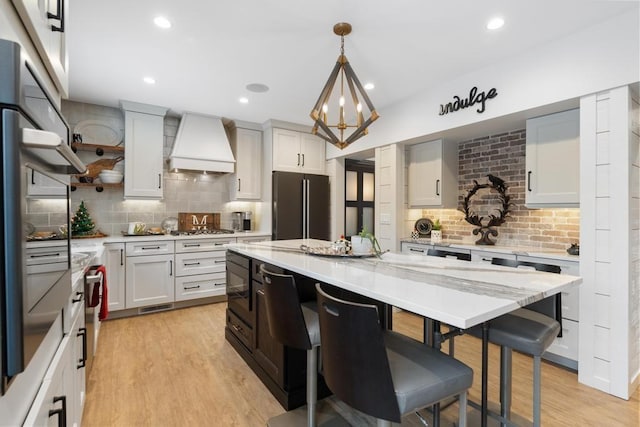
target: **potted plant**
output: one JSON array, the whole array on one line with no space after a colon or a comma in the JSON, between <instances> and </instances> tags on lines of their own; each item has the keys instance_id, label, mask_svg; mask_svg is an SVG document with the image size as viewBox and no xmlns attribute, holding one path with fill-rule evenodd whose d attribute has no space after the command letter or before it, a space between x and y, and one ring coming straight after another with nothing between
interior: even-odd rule
<instances>
[{"instance_id":1,"label":"potted plant","mask_svg":"<svg viewBox=\"0 0 640 427\"><path fill-rule=\"evenodd\" d=\"M442 226L439 220L437 218L433 224L431 232L431 243L441 243L442 241Z\"/></svg>"},{"instance_id":2,"label":"potted plant","mask_svg":"<svg viewBox=\"0 0 640 427\"><path fill-rule=\"evenodd\" d=\"M351 236L351 242L352 254L357 255L365 255L374 253L378 258L382 252L379 244L375 236L366 229L364 225L361 231L358 235Z\"/></svg>"}]
</instances>

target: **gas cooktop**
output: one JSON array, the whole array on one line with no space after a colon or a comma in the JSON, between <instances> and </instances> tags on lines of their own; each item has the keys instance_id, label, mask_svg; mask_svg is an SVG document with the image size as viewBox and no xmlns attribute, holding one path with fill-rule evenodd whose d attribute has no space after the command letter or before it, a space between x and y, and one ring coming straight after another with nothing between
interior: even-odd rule
<instances>
[{"instance_id":1,"label":"gas cooktop","mask_svg":"<svg viewBox=\"0 0 640 427\"><path fill-rule=\"evenodd\" d=\"M177 236L194 235L201 235L224 234L233 234L235 230L221 229L192 229L190 230L179 230L171 231L171 235Z\"/></svg>"}]
</instances>

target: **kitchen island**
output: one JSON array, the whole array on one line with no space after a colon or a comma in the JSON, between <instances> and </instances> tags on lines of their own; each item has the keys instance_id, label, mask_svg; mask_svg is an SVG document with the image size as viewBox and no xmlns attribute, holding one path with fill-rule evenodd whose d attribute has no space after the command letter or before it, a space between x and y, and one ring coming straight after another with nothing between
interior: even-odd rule
<instances>
[{"instance_id":1,"label":"kitchen island","mask_svg":"<svg viewBox=\"0 0 640 427\"><path fill-rule=\"evenodd\" d=\"M329 284L346 291L438 321L464 330L477 325L483 325L483 355L487 354L486 322L492 319L544 298L569 289L581 283L581 277L555 274L461 261L452 259L404 254L386 253L379 257L359 258L318 256L306 254L300 248L302 244L311 247L327 247L331 242L306 240L297 240L261 242L250 244L232 244L225 246L229 252L241 255L251 260L252 266L264 263L278 267L283 271L299 275L313 281ZM482 381L483 385L482 407L486 409L486 387L487 359L483 357Z\"/></svg>"}]
</instances>

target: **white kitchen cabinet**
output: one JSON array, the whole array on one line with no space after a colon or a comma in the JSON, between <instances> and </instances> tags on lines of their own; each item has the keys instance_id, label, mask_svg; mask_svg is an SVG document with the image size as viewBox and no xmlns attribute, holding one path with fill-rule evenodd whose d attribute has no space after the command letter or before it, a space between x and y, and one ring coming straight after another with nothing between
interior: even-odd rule
<instances>
[{"instance_id":1,"label":"white kitchen cabinet","mask_svg":"<svg viewBox=\"0 0 640 427\"><path fill-rule=\"evenodd\" d=\"M66 45L66 24L69 11L68 6L68 0L12 0L14 5L38 52L52 80L63 98L67 98L69 82L68 73L68 55Z\"/></svg>"},{"instance_id":2,"label":"white kitchen cabinet","mask_svg":"<svg viewBox=\"0 0 640 427\"><path fill-rule=\"evenodd\" d=\"M174 254L167 255L126 256L126 309L147 306L159 304L170 303L174 302Z\"/></svg>"},{"instance_id":3,"label":"white kitchen cabinet","mask_svg":"<svg viewBox=\"0 0 640 427\"><path fill-rule=\"evenodd\" d=\"M26 176L27 188L27 197L65 198L67 194L67 186L62 183L29 168L26 168L27 178Z\"/></svg>"},{"instance_id":4,"label":"white kitchen cabinet","mask_svg":"<svg viewBox=\"0 0 640 427\"><path fill-rule=\"evenodd\" d=\"M579 133L579 108L558 113L526 120L526 189L525 203L527 207L579 207L579 194L580 181L579 170L580 162Z\"/></svg>"},{"instance_id":5,"label":"white kitchen cabinet","mask_svg":"<svg viewBox=\"0 0 640 427\"><path fill-rule=\"evenodd\" d=\"M125 243L105 243L105 249L106 267L107 275L106 275L108 290L108 308L110 312L114 311L126 309L125 296Z\"/></svg>"},{"instance_id":6,"label":"white kitchen cabinet","mask_svg":"<svg viewBox=\"0 0 640 427\"><path fill-rule=\"evenodd\" d=\"M70 365L68 369L73 385L73 388L67 396L67 424L80 427L86 395L86 386L87 382L86 373L86 355L85 348L95 343L88 343L86 334L84 313L85 308L83 304L79 313L75 320L69 335L72 344Z\"/></svg>"},{"instance_id":7,"label":"white kitchen cabinet","mask_svg":"<svg viewBox=\"0 0 640 427\"><path fill-rule=\"evenodd\" d=\"M262 171L262 132L248 129L237 128L231 138L231 147L236 160L235 168L235 172L229 176L230 188L230 200L260 200L262 193L262 181L261 177Z\"/></svg>"},{"instance_id":8,"label":"white kitchen cabinet","mask_svg":"<svg viewBox=\"0 0 640 427\"><path fill-rule=\"evenodd\" d=\"M65 419L70 420L70 410L73 403L73 391L75 380L73 373L75 369L73 357L73 345L71 337L65 335L45 375L41 385L24 422L23 426L56 426L63 425L61 420Z\"/></svg>"},{"instance_id":9,"label":"white kitchen cabinet","mask_svg":"<svg viewBox=\"0 0 640 427\"><path fill-rule=\"evenodd\" d=\"M408 203L411 208L427 207L456 208L458 203L458 156L457 143L447 143L441 139L414 145L409 148L408 183Z\"/></svg>"},{"instance_id":10,"label":"white kitchen cabinet","mask_svg":"<svg viewBox=\"0 0 640 427\"><path fill-rule=\"evenodd\" d=\"M121 101L121 106L124 111L125 121L125 159L124 198L151 199L163 199L163 156L164 134L164 115L168 112L166 108L126 101Z\"/></svg>"},{"instance_id":11,"label":"white kitchen cabinet","mask_svg":"<svg viewBox=\"0 0 640 427\"><path fill-rule=\"evenodd\" d=\"M273 170L315 174L325 174L325 169L326 148L324 140L312 134L284 129L273 128Z\"/></svg>"}]
</instances>

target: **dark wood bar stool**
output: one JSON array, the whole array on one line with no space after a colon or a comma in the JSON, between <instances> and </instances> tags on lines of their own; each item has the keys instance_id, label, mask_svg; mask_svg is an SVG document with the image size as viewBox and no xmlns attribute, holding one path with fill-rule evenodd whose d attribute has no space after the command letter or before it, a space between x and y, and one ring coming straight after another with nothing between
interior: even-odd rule
<instances>
[{"instance_id":1,"label":"dark wood bar stool","mask_svg":"<svg viewBox=\"0 0 640 427\"><path fill-rule=\"evenodd\" d=\"M263 277L265 300L269 332L276 340L289 347L307 350L306 394L307 406L307 426L314 427L318 424L317 401L318 349L320 345L320 334L316 302L315 301L300 303L294 276L275 273L268 271L263 263L259 268ZM271 427L282 426L299 426L301 420L295 417L294 413L290 412L270 419L267 425ZM340 423L341 418L336 414L330 414L331 425L347 425Z\"/></svg>"},{"instance_id":2,"label":"dark wood bar stool","mask_svg":"<svg viewBox=\"0 0 640 427\"><path fill-rule=\"evenodd\" d=\"M534 365L533 374L533 426L540 426L541 388L541 357L560 332L561 326L555 317L560 316L559 309L559 295L546 298L540 302L529 305L489 321L489 341L500 346L501 350L500 375L500 393L502 426L509 425L504 421L511 419L512 352L514 350L533 356ZM526 267L545 272L560 273L560 267L552 265L523 261L509 260L494 258L492 264L518 268ZM481 328L472 328L471 333L476 336L481 336Z\"/></svg>"},{"instance_id":3,"label":"dark wood bar stool","mask_svg":"<svg viewBox=\"0 0 640 427\"><path fill-rule=\"evenodd\" d=\"M317 283L318 301L318 311L322 341L322 355L325 380L335 396L354 408L377 419L377 426L390 426L391 422L400 423L402 416L426 407L453 396L459 396L459 425L465 427L466 420L467 391L473 380L473 370L463 363L429 346L400 334L381 328L376 305L348 302L329 295Z\"/></svg>"}]
</instances>

